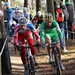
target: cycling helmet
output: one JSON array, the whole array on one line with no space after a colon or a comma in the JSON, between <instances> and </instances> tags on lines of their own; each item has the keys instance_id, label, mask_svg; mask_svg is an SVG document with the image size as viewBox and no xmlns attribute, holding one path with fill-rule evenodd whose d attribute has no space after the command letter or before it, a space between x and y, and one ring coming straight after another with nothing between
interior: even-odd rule
<instances>
[{"instance_id":1,"label":"cycling helmet","mask_svg":"<svg viewBox=\"0 0 75 75\"><path fill-rule=\"evenodd\" d=\"M19 10L19 7L17 6L13 9L15 10Z\"/></svg>"},{"instance_id":2,"label":"cycling helmet","mask_svg":"<svg viewBox=\"0 0 75 75\"><path fill-rule=\"evenodd\" d=\"M27 13L27 7L24 7L23 9L23 13L25 10Z\"/></svg>"},{"instance_id":3,"label":"cycling helmet","mask_svg":"<svg viewBox=\"0 0 75 75\"><path fill-rule=\"evenodd\" d=\"M20 17L18 21L19 25L23 26L21 25L27 25L28 21L29 20L24 17Z\"/></svg>"},{"instance_id":4,"label":"cycling helmet","mask_svg":"<svg viewBox=\"0 0 75 75\"><path fill-rule=\"evenodd\" d=\"M39 12L38 10L37 15L41 15L42 14L40 10Z\"/></svg>"},{"instance_id":5,"label":"cycling helmet","mask_svg":"<svg viewBox=\"0 0 75 75\"><path fill-rule=\"evenodd\" d=\"M19 12L19 7L16 7L14 8L15 12Z\"/></svg>"},{"instance_id":6,"label":"cycling helmet","mask_svg":"<svg viewBox=\"0 0 75 75\"><path fill-rule=\"evenodd\" d=\"M46 13L45 18L46 22L48 20L53 20L53 17L51 13Z\"/></svg>"}]
</instances>

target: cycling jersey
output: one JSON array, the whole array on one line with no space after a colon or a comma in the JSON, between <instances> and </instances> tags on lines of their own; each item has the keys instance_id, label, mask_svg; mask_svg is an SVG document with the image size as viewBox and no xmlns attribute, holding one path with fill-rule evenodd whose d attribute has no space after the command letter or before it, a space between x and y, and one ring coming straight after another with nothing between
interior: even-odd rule
<instances>
[{"instance_id":1,"label":"cycling jersey","mask_svg":"<svg viewBox=\"0 0 75 75\"><path fill-rule=\"evenodd\" d=\"M21 44L25 44L25 40L27 40L27 41L30 46L34 45L34 40L32 35L32 31L35 35L37 40L39 41L40 37L37 32L36 32L34 27L33 24L27 24L27 27L25 29L21 29L20 26L21 25L17 25L15 28L15 33L17 33L14 37L14 42L17 46L18 45L21 43ZM26 60L25 53L26 51L24 47L22 47L21 50L21 57L23 64L26 64ZM32 55L35 55L36 54L36 50L35 47L31 47L31 51Z\"/></svg>"},{"instance_id":2,"label":"cycling jersey","mask_svg":"<svg viewBox=\"0 0 75 75\"><path fill-rule=\"evenodd\" d=\"M24 14L24 18L25 17L29 20L30 20L30 16L29 12L27 12Z\"/></svg>"},{"instance_id":3,"label":"cycling jersey","mask_svg":"<svg viewBox=\"0 0 75 75\"><path fill-rule=\"evenodd\" d=\"M62 33L58 24L55 20L52 20L52 25L50 26L48 26L46 22L43 22L40 26L40 37L42 42L45 42L45 37L50 37L51 38L53 42L59 41L59 39L62 39L63 35L62 37Z\"/></svg>"},{"instance_id":4,"label":"cycling jersey","mask_svg":"<svg viewBox=\"0 0 75 75\"><path fill-rule=\"evenodd\" d=\"M25 15L21 12L17 12L19 13L17 15L14 10L11 14L11 16L10 20L12 21L12 20L16 21L17 24L18 22L18 20L19 18L24 16Z\"/></svg>"},{"instance_id":5,"label":"cycling jersey","mask_svg":"<svg viewBox=\"0 0 75 75\"><path fill-rule=\"evenodd\" d=\"M18 36L18 35L16 33L20 31L21 32L25 34L27 32L31 30L32 32L36 37L37 41L40 41L40 37L38 33L38 31L37 33L33 25L34 24L29 23L31 24L27 24L27 26L26 30L20 30L20 25L18 24L19 25L15 26L14 30L14 34L15 34L17 35L14 35L14 42L17 46L18 44L18 38L17 40Z\"/></svg>"}]
</instances>

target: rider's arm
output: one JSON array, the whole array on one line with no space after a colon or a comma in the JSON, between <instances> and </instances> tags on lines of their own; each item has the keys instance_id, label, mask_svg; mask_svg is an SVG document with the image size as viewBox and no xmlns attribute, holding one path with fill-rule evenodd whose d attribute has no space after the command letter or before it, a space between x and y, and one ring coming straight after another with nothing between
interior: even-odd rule
<instances>
[{"instance_id":1,"label":"rider's arm","mask_svg":"<svg viewBox=\"0 0 75 75\"><path fill-rule=\"evenodd\" d=\"M37 41L40 42L40 36L36 30L32 30L33 34L35 34L36 38Z\"/></svg>"},{"instance_id":2,"label":"rider's arm","mask_svg":"<svg viewBox=\"0 0 75 75\"><path fill-rule=\"evenodd\" d=\"M43 21L43 18L36 17L38 18L35 19Z\"/></svg>"},{"instance_id":3,"label":"rider's arm","mask_svg":"<svg viewBox=\"0 0 75 75\"><path fill-rule=\"evenodd\" d=\"M43 16L42 14L39 18L37 15L36 20L39 20L44 21Z\"/></svg>"},{"instance_id":4,"label":"rider's arm","mask_svg":"<svg viewBox=\"0 0 75 75\"><path fill-rule=\"evenodd\" d=\"M55 21L56 25L56 29L60 40L61 38L62 40L63 36L61 30L58 23L56 22Z\"/></svg>"},{"instance_id":5,"label":"rider's arm","mask_svg":"<svg viewBox=\"0 0 75 75\"><path fill-rule=\"evenodd\" d=\"M40 41L40 37L38 33L37 31L36 33L35 26L34 28L33 24L28 24L27 27L30 28L33 33L36 37L37 41Z\"/></svg>"},{"instance_id":6,"label":"rider's arm","mask_svg":"<svg viewBox=\"0 0 75 75\"><path fill-rule=\"evenodd\" d=\"M44 28L45 22L43 22L40 26L40 36L41 42L45 42L44 35Z\"/></svg>"}]
</instances>

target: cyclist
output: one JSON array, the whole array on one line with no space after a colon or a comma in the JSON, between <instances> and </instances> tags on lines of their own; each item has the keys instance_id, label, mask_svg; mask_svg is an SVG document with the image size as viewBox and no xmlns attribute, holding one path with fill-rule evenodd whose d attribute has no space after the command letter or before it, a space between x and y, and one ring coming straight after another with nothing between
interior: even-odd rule
<instances>
[{"instance_id":1,"label":"cyclist","mask_svg":"<svg viewBox=\"0 0 75 75\"><path fill-rule=\"evenodd\" d=\"M24 7L23 10L24 15L29 21L30 19L30 13L28 11L27 7Z\"/></svg>"},{"instance_id":2,"label":"cyclist","mask_svg":"<svg viewBox=\"0 0 75 75\"><path fill-rule=\"evenodd\" d=\"M32 34L32 32L36 34L36 36L39 36L38 33L33 30L31 32L31 29L34 29L33 26L32 27L30 23L28 26L28 20L24 17L20 17L19 22L18 20L19 25L15 28L15 33L17 33L18 37L17 35L17 40L18 44L16 45L21 46L21 57L23 64L25 68L25 75L27 75L28 72L26 63L25 52L26 52L24 46L26 45L24 40L28 40L27 41L30 46L34 45L34 40ZM31 47L31 52L33 56L35 65L37 66L38 64L35 58L36 54L36 50L35 47ZM38 39L39 41L39 38ZM18 41L19 41L19 42L18 43Z\"/></svg>"},{"instance_id":3,"label":"cyclist","mask_svg":"<svg viewBox=\"0 0 75 75\"><path fill-rule=\"evenodd\" d=\"M13 27L18 23L18 19L23 16L24 16L22 12L20 11L19 7L15 7L13 12L11 13L10 18L10 22L9 20L10 26L10 36L14 35L13 34ZM13 43L13 41L10 42ZM11 33L12 33L12 34L11 35Z\"/></svg>"},{"instance_id":4,"label":"cyclist","mask_svg":"<svg viewBox=\"0 0 75 75\"><path fill-rule=\"evenodd\" d=\"M56 45L57 51L59 55L60 62L60 66L62 70L66 70L65 69L61 61L61 56L60 43L58 41L62 40L63 36L62 37L62 33L58 24L54 19L53 21L53 17L51 13L47 13L45 16L45 20L40 26L40 36L42 43L49 43L50 44L52 42L58 42ZM49 58L49 63L52 62L51 57L51 50L52 49L48 50Z\"/></svg>"},{"instance_id":5,"label":"cyclist","mask_svg":"<svg viewBox=\"0 0 75 75\"><path fill-rule=\"evenodd\" d=\"M20 11L19 7L15 7L13 13L12 11L10 20L11 22L14 21L17 23L18 23L18 19L23 16L25 15Z\"/></svg>"},{"instance_id":6,"label":"cyclist","mask_svg":"<svg viewBox=\"0 0 75 75\"><path fill-rule=\"evenodd\" d=\"M37 23L36 28L37 29L40 23L41 24L43 21L43 16L41 11L38 11L36 15L33 20L34 23L35 19Z\"/></svg>"}]
</instances>

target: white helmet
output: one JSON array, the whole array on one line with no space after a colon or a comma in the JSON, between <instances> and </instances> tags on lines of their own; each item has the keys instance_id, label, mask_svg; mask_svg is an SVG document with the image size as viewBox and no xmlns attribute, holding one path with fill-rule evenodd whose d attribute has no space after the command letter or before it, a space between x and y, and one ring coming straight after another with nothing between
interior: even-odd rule
<instances>
[{"instance_id":1,"label":"white helmet","mask_svg":"<svg viewBox=\"0 0 75 75\"><path fill-rule=\"evenodd\" d=\"M20 17L18 21L19 25L23 26L21 25L27 25L28 21L28 19L24 17Z\"/></svg>"},{"instance_id":2,"label":"white helmet","mask_svg":"<svg viewBox=\"0 0 75 75\"><path fill-rule=\"evenodd\" d=\"M15 12L19 12L19 7L16 7L14 8Z\"/></svg>"},{"instance_id":3,"label":"white helmet","mask_svg":"<svg viewBox=\"0 0 75 75\"><path fill-rule=\"evenodd\" d=\"M39 12L38 10L37 15L41 15L42 14L40 10Z\"/></svg>"},{"instance_id":4,"label":"white helmet","mask_svg":"<svg viewBox=\"0 0 75 75\"><path fill-rule=\"evenodd\" d=\"M24 7L23 9L23 13L24 11L27 12L27 7Z\"/></svg>"}]
</instances>

